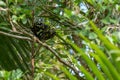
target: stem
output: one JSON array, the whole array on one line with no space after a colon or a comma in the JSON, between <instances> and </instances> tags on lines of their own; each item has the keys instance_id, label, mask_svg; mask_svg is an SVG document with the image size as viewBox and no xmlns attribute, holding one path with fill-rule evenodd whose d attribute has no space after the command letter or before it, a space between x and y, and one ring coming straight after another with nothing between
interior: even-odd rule
<instances>
[{"instance_id":1,"label":"stem","mask_svg":"<svg viewBox=\"0 0 120 80\"><path fill-rule=\"evenodd\" d=\"M32 54L31 59L32 71L32 80L34 80L34 61L35 63L34 58L34 51L35 53L34 48L34 44L35 40L33 36L32 48Z\"/></svg>"},{"instance_id":2,"label":"stem","mask_svg":"<svg viewBox=\"0 0 120 80\"><path fill-rule=\"evenodd\" d=\"M4 32L0 31L0 34L4 35L15 38L21 39L25 40L32 41L32 39L28 37L26 37L15 35Z\"/></svg>"},{"instance_id":3,"label":"stem","mask_svg":"<svg viewBox=\"0 0 120 80\"><path fill-rule=\"evenodd\" d=\"M61 57L59 57L58 53L53 49L45 43L41 42L37 37L36 41L41 45L52 52L58 60L58 61L62 63L71 69L78 75L79 75L79 71L74 68L76 67L72 67L71 64L68 63L61 59Z\"/></svg>"}]
</instances>

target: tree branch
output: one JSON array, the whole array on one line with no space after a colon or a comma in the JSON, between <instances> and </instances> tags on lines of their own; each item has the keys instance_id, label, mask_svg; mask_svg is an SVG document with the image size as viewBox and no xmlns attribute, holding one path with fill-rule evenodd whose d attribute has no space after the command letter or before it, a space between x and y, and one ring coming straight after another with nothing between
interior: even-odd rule
<instances>
[{"instance_id":1,"label":"tree branch","mask_svg":"<svg viewBox=\"0 0 120 80\"><path fill-rule=\"evenodd\" d=\"M1 31L0 30L0 34L4 35L15 38L21 39L25 40L32 41L32 39L28 37L26 37L15 35L11 34Z\"/></svg>"},{"instance_id":2,"label":"tree branch","mask_svg":"<svg viewBox=\"0 0 120 80\"><path fill-rule=\"evenodd\" d=\"M52 52L58 60L58 61L62 63L71 69L79 76L79 72L78 69L77 71L75 67L72 67L72 65L68 63L61 59L61 57L59 57L58 53L53 49L45 43L41 42L37 37L36 40L40 45L41 45Z\"/></svg>"},{"instance_id":3,"label":"tree branch","mask_svg":"<svg viewBox=\"0 0 120 80\"><path fill-rule=\"evenodd\" d=\"M77 68L74 67L70 64L61 59L61 57L59 57L58 53L53 49L45 43L41 42L38 38L34 36L36 41L37 42L44 47L49 50L54 54L52 55L56 55L55 56L58 60L58 61L62 63L71 69L78 75L79 75L79 71L75 69ZM0 34L4 35L15 38L26 40L33 42L33 40L31 38L27 37L19 36L11 34L4 32L0 31ZM33 36L32 34L25 32L28 34L26 35Z\"/></svg>"}]
</instances>

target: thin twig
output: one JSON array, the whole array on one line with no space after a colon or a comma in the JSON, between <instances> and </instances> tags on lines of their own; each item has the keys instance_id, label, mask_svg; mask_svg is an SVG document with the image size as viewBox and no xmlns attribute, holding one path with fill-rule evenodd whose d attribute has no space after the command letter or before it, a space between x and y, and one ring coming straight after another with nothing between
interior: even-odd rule
<instances>
[{"instance_id":1,"label":"thin twig","mask_svg":"<svg viewBox=\"0 0 120 80\"><path fill-rule=\"evenodd\" d=\"M35 39L36 37L36 42L37 42L44 47L52 52L58 60L58 61L62 63L73 70L76 74L79 74L79 71L75 69L75 68L71 66L72 65L68 63L61 59L61 57L59 57L58 53L53 49L45 43L41 42L36 36ZM24 37L11 34L0 31L0 35L1 34L11 37L20 39L27 40L33 42L33 40L32 39L28 37ZM26 32L28 36L28 33L30 37L32 34Z\"/></svg>"},{"instance_id":2,"label":"thin twig","mask_svg":"<svg viewBox=\"0 0 120 80\"><path fill-rule=\"evenodd\" d=\"M41 45L52 52L58 60L58 61L62 63L71 69L78 75L79 75L79 71L75 69L75 68L71 66L72 65L68 63L61 59L61 57L59 57L58 53L53 49L45 43L41 42L37 37L36 41Z\"/></svg>"},{"instance_id":3,"label":"thin twig","mask_svg":"<svg viewBox=\"0 0 120 80\"><path fill-rule=\"evenodd\" d=\"M32 53L31 51L32 54L31 59L32 71L32 76L31 74L32 78L31 80L34 80L34 70L35 66L34 65L35 61L34 56L35 52L34 47L35 40L33 35L32 49Z\"/></svg>"},{"instance_id":4,"label":"thin twig","mask_svg":"<svg viewBox=\"0 0 120 80\"><path fill-rule=\"evenodd\" d=\"M68 63L61 59L61 57L59 57L58 53L53 49L45 43L41 42L38 38L34 36L36 38L36 42L37 42L44 47L52 52L58 60L58 61L62 63L73 70L76 74L79 74L79 71L75 69L75 68L71 66L72 65ZM0 35L1 34L11 37L20 39L27 40L33 42L33 40L31 38L27 37L19 36L11 34L4 32L0 31ZM25 31L23 31L25 35L26 34L33 37L33 35Z\"/></svg>"},{"instance_id":5,"label":"thin twig","mask_svg":"<svg viewBox=\"0 0 120 80\"><path fill-rule=\"evenodd\" d=\"M25 40L32 41L32 39L28 37L26 37L15 35L11 34L1 31L0 30L0 34L1 34L11 37L21 39Z\"/></svg>"},{"instance_id":6,"label":"thin twig","mask_svg":"<svg viewBox=\"0 0 120 80\"><path fill-rule=\"evenodd\" d=\"M33 57L35 57L39 54L38 53L42 46L40 44L37 49L36 49Z\"/></svg>"},{"instance_id":7,"label":"thin twig","mask_svg":"<svg viewBox=\"0 0 120 80\"><path fill-rule=\"evenodd\" d=\"M7 8L8 8L7 13L8 20L10 23L12 27L13 32L14 31L17 31L14 25L13 24L10 14L9 5L8 4L8 0L6 0Z\"/></svg>"}]
</instances>

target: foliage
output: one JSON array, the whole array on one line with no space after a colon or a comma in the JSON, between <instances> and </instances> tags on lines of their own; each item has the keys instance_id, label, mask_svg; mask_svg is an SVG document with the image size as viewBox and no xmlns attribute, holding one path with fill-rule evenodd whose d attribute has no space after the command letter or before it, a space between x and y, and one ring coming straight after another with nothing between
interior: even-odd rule
<instances>
[{"instance_id":1,"label":"foliage","mask_svg":"<svg viewBox=\"0 0 120 80\"><path fill-rule=\"evenodd\" d=\"M120 5L119 0L8 0L4 1L0 0L0 55L1 53L0 60L0 79L11 80L52 80L50 79L57 80L120 80L120 68L119 70L120 64L120 12ZM45 25L45 26L37 25L38 26L45 29L41 31L39 30L30 30L34 28L34 23L37 21ZM51 35L49 40L44 40L45 36L49 37L47 32L51 32L51 29L55 30L55 36L51 37ZM38 31L39 36L34 35L36 32L34 31ZM50 28L45 28L47 26Z\"/></svg>"}]
</instances>

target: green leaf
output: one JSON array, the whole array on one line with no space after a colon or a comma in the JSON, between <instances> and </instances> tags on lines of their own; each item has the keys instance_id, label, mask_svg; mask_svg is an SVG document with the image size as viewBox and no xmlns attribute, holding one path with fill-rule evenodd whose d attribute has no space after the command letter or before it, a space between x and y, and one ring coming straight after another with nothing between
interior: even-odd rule
<instances>
[{"instance_id":1,"label":"green leaf","mask_svg":"<svg viewBox=\"0 0 120 80\"><path fill-rule=\"evenodd\" d=\"M16 80L21 80L19 79L23 76L23 72L19 69L17 69L12 71L11 72L11 73L9 77L9 79Z\"/></svg>"},{"instance_id":2,"label":"green leaf","mask_svg":"<svg viewBox=\"0 0 120 80\"><path fill-rule=\"evenodd\" d=\"M100 66L98 67L101 67L105 74L103 75L107 76L107 79L111 79L112 80L113 79L112 75L109 70L109 67L108 69L106 65L97 54L92 53L89 55L91 55L99 62Z\"/></svg>"},{"instance_id":3,"label":"green leaf","mask_svg":"<svg viewBox=\"0 0 120 80\"><path fill-rule=\"evenodd\" d=\"M1 1L0 2L0 6L6 6L5 2Z\"/></svg>"},{"instance_id":4,"label":"green leaf","mask_svg":"<svg viewBox=\"0 0 120 80\"><path fill-rule=\"evenodd\" d=\"M78 80L75 76L70 73L66 68L61 66L61 70L67 75L70 80Z\"/></svg>"},{"instance_id":5,"label":"green leaf","mask_svg":"<svg viewBox=\"0 0 120 80\"><path fill-rule=\"evenodd\" d=\"M48 72L44 72L45 74L49 76L54 80L60 80L58 77Z\"/></svg>"},{"instance_id":6,"label":"green leaf","mask_svg":"<svg viewBox=\"0 0 120 80\"><path fill-rule=\"evenodd\" d=\"M66 9L64 10L65 12L65 16L69 18L73 15L71 10Z\"/></svg>"},{"instance_id":7,"label":"green leaf","mask_svg":"<svg viewBox=\"0 0 120 80\"><path fill-rule=\"evenodd\" d=\"M109 18L107 17L101 20L101 22L105 24L110 24Z\"/></svg>"},{"instance_id":8,"label":"green leaf","mask_svg":"<svg viewBox=\"0 0 120 80\"><path fill-rule=\"evenodd\" d=\"M96 39L97 37L97 35L93 32L91 33L89 33L89 39Z\"/></svg>"},{"instance_id":9,"label":"green leaf","mask_svg":"<svg viewBox=\"0 0 120 80\"><path fill-rule=\"evenodd\" d=\"M69 42L69 43L73 49L81 55L81 56L86 62L92 70L99 80L105 80L105 79L102 75L102 73L98 70L96 65L95 64L83 51L76 45L68 40L67 42Z\"/></svg>"},{"instance_id":10,"label":"green leaf","mask_svg":"<svg viewBox=\"0 0 120 80\"><path fill-rule=\"evenodd\" d=\"M80 37L84 39L85 41L89 43L90 47L94 50L95 50L96 54L99 55L99 56L102 61L107 67L110 73L112 74L114 80L115 79L120 80L119 74L116 69L113 65L108 59L104 52L100 49L98 47L96 44L92 43L86 38L81 34L80 33ZM113 50L112 48L111 50ZM111 44L111 43L110 42L110 44ZM101 62L100 61L100 63L101 63ZM102 63L102 65L103 65L103 64ZM109 76L109 75L108 74L108 76Z\"/></svg>"},{"instance_id":11,"label":"green leaf","mask_svg":"<svg viewBox=\"0 0 120 80\"><path fill-rule=\"evenodd\" d=\"M102 33L92 21L90 21L90 24L92 28L100 39L105 45L108 49L116 49L114 50L118 49L117 50L119 49L111 43Z\"/></svg>"},{"instance_id":12,"label":"green leaf","mask_svg":"<svg viewBox=\"0 0 120 80\"><path fill-rule=\"evenodd\" d=\"M15 22L16 24L16 22L18 19L19 18L15 15L13 15L12 18L13 22Z\"/></svg>"}]
</instances>

